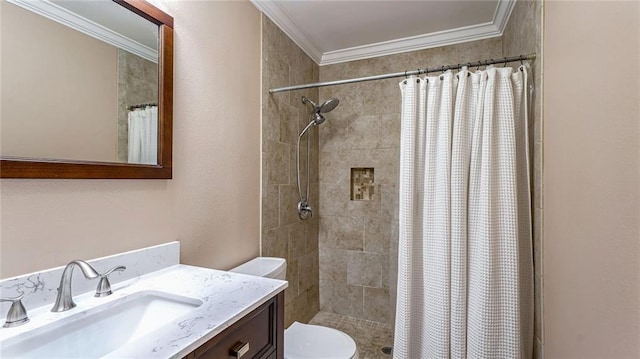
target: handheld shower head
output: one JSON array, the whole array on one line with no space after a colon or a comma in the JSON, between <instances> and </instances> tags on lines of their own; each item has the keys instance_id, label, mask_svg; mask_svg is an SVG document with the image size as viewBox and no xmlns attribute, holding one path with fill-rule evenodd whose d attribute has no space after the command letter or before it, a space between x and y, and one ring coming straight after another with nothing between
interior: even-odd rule
<instances>
[{"instance_id":1,"label":"handheld shower head","mask_svg":"<svg viewBox=\"0 0 640 359\"><path fill-rule=\"evenodd\" d=\"M313 125L318 125L322 124L325 120L325 117L319 112L317 112L311 115L312 121L315 124Z\"/></svg>"}]
</instances>

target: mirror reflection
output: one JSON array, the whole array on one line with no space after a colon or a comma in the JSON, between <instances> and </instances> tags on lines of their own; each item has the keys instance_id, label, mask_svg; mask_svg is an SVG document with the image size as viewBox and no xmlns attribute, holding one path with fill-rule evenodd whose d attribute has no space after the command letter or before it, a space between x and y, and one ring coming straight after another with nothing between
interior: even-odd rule
<instances>
[{"instance_id":1,"label":"mirror reflection","mask_svg":"<svg viewBox=\"0 0 640 359\"><path fill-rule=\"evenodd\" d=\"M2 89L0 154L4 157L15 157L152 164L157 164L158 119L158 26L111 1L35 1L11 0L0 2L1 10Z\"/></svg>"}]
</instances>

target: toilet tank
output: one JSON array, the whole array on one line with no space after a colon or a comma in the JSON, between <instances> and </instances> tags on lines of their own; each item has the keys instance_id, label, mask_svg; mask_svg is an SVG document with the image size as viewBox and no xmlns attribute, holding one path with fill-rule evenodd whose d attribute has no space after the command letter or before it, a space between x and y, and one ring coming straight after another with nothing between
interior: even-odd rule
<instances>
[{"instance_id":1,"label":"toilet tank","mask_svg":"<svg viewBox=\"0 0 640 359\"><path fill-rule=\"evenodd\" d=\"M282 258L270 257L258 257L230 270L232 272L269 278L285 280L286 276L286 260Z\"/></svg>"}]
</instances>

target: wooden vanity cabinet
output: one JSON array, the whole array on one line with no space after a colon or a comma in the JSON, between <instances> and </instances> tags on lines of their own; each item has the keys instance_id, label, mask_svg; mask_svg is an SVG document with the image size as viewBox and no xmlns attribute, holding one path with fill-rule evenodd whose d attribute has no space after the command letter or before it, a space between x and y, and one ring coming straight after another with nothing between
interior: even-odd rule
<instances>
[{"instance_id":1,"label":"wooden vanity cabinet","mask_svg":"<svg viewBox=\"0 0 640 359\"><path fill-rule=\"evenodd\" d=\"M284 359L284 293L283 291L259 307L186 356L185 359L220 359L237 358L250 359Z\"/></svg>"}]
</instances>

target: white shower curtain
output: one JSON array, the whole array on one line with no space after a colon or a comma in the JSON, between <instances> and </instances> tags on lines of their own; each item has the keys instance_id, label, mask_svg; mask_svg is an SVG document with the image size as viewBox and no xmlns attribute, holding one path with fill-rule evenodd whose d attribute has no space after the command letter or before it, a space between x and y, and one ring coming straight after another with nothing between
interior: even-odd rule
<instances>
[{"instance_id":1,"label":"white shower curtain","mask_svg":"<svg viewBox=\"0 0 640 359\"><path fill-rule=\"evenodd\" d=\"M439 76L407 79L400 84L402 96L402 117L400 187L398 283L394 351L395 359L440 358L531 358L533 339L533 277L528 160L527 110L527 67L522 65L519 69L493 67L473 73L463 69L456 75L449 71Z\"/></svg>"},{"instance_id":2,"label":"white shower curtain","mask_svg":"<svg viewBox=\"0 0 640 359\"><path fill-rule=\"evenodd\" d=\"M133 110L128 113L128 163L151 164L157 164L158 121L157 118L157 106L149 106L144 108Z\"/></svg>"}]
</instances>

